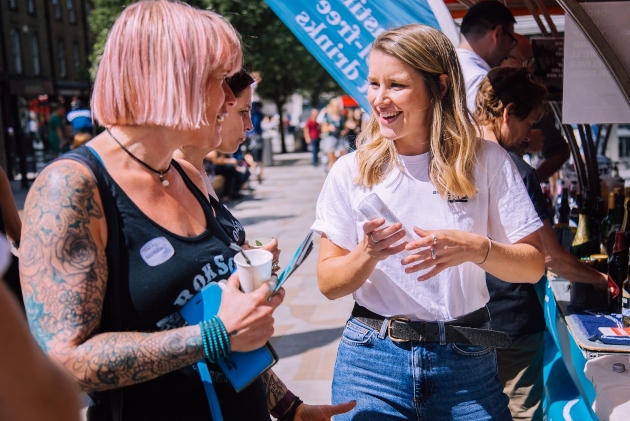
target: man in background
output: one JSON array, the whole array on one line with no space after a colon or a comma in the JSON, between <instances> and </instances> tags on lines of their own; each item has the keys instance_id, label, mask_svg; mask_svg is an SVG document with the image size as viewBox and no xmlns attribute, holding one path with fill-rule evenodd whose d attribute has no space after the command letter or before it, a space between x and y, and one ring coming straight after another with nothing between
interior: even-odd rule
<instances>
[{"instance_id":1,"label":"man in background","mask_svg":"<svg viewBox=\"0 0 630 421\"><path fill-rule=\"evenodd\" d=\"M317 122L317 117L319 112L316 108L312 108L310 116L305 123L303 134L304 132L304 136L305 142L311 146L312 158L312 166L319 166L319 160L318 153L319 155L320 134L321 136L320 126Z\"/></svg>"},{"instance_id":2,"label":"man in background","mask_svg":"<svg viewBox=\"0 0 630 421\"><path fill-rule=\"evenodd\" d=\"M466 87L467 104L470 111L474 113L476 96L479 85L491 68L499 66L508 55L517 42L514 36L514 26L515 20L509 9L497 0L486 0L473 5L467 12L462 21L460 43L456 50L461 65Z\"/></svg>"}]
</instances>

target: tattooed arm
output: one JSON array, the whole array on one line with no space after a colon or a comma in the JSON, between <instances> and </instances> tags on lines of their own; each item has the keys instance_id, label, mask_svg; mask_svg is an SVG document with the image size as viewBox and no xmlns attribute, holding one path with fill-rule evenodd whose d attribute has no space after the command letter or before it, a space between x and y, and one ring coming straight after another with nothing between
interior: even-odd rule
<instances>
[{"instance_id":1,"label":"tattooed arm","mask_svg":"<svg viewBox=\"0 0 630 421\"><path fill-rule=\"evenodd\" d=\"M168 331L155 333L123 332L96 333L99 328L108 275L105 249L107 238L107 229L97 188L91 175L83 165L72 161L61 161L48 167L38 176L30 190L25 206L20 265L20 271L25 305L31 331L42 349L69 372L84 391L104 390L138 383L155 378L200 360L204 355L198 326L189 326ZM283 294L267 303L265 291L246 295L238 292L238 281L236 277L228 282L219 314L229 332L236 332L230 339L233 351L253 350L263 345L273 332L272 312L282 300Z\"/></svg>"},{"instance_id":2,"label":"tattooed arm","mask_svg":"<svg viewBox=\"0 0 630 421\"><path fill-rule=\"evenodd\" d=\"M356 401L352 401L335 405L309 405L305 403L298 406L294 420L297 421L330 421L334 415L345 413L351 410L356 405ZM269 411L273 410L289 390L286 386L271 369L262 375L262 377L267 397L267 405Z\"/></svg>"},{"instance_id":3,"label":"tattooed arm","mask_svg":"<svg viewBox=\"0 0 630 421\"><path fill-rule=\"evenodd\" d=\"M284 383L277 377L273 370L269 369L261 377L263 381L266 393L267 399L267 406L269 411L276 407L278 403L284 396L288 390Z\"/></svg>"}]
</instances>

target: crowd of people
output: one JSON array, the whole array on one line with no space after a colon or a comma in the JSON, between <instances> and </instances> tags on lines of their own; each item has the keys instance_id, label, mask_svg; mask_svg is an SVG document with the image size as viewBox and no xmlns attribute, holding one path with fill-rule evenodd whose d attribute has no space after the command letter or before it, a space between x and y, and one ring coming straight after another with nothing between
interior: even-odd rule
<instances>
[{"instance_id":1,"label":"crowd of people","mask_svg":"<svg viewBox=\"0 0 630 421\"><path fill-rule=\"evenodd\" d=\"M234 266L234 244L248 249L245 229L225 205L255 179L263 183L263 154L266 119L252 95L259 78L243 69L242 43L236 30L220 15L177 2L140 1L125 8L110 31L96 76L90 110L79 105L67 116L74 138L87 131L92 116L105 130L73 150L80 158L60 158L40 172L26 200L22 222L9 202L0 202L3 228L17 251L22 299L30 330L43 353L30 341L2 341L0 364L9 368L18 355L45 387L9 390L4 379L0 384L0 419L30 419L40 407L24 402L46 402L49 387L64 393L68 406L47 405L49 419L72 419L78 392L90 393L89 420L271 420L336 420L368 421L377 419L542 420L542 333L545 329L538 289L544 283L545 265L566 278L606 288L605 275L585 267L557 244L539 182L564 155L560 146L535 170L521 159L535 133L546 141L555 133L531 129L543 119L546 89L531 76L531 50L526 39L514 33L514 18L502 2L484 1L472 6L462 21L460 45L456 48L441 31L416 23L384 31L374 41L369 58L369 118L333 99L321 110L314 108L304 126L304 139L311 149L313 166L325 155L328 174L318 200L313 228L321 237L317 269L318 288L329 300L351 295L356 302L341 337L334 371L331 405L304 404L270 369L239 393L234 390L208 350L205 334L226 335L225 353L259 349L273 335L274 311L285 299L282 287L274 296L268 283L250 293L242 293ZM212 326L186 324L178 312L202 287L215 281L224 283L221 304ZM22 315L10 298L0 325L3 337L27 337ZM376 193L398 217L399 222L363 216L359 210L368 195ZM49 140L60 153L67 141L63 127L64 108L54 110ZM221 415L210 406L196 363L207 360ZM0 270L10 266L8 243L0 241ZM280 251L276 239L264 247L271 252L276 269ZM209 173L226 178L220 193ZM0 284L0 302L7 292Z\"/></svg>"}]
</instances>

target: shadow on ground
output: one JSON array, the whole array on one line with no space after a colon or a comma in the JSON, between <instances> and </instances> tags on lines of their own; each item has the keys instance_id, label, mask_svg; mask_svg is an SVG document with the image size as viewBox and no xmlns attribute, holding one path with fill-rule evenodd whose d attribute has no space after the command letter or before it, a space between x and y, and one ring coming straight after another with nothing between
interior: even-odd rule
<instances>
[{"instance_id":1,"label":"shadow on ground","mask_svg":"<svg viewBox=\"0 0 630 421\"><path fill-rule=\"evenodd\" d=\"M280 158L279 159L277 155L274 155L274 165L272 166L293 166L308 165L312 162L310 157L308 158L289 158L291 159Z\"/></svg>"},{"instance_id":2,"label":"shadow on ground","mask_svg":"<svg viewBox=\"0 0 630 421\"><path fill-rule=\"evenodd\" d=\"M326 345L340 338L343 332L344 326L336 328L312 331L281 336L272 338L270 342L272 343L275 350L280 358L287 357L303 353L308 350Z\"/></svg>"},{"instance_id":3,"label":"shadow on ground","mask_svg":"<svg viewBox=\"0 0 630 421\"><path fill-rule=\"evenodd\" d=\"M284 215L280 216L276 215L263 215L259 216L245 217L239 218L240 223L244 226L246 226L266 221L280 220L292 218L296 218L296 215Z\"/></svg>"}]
</instances>

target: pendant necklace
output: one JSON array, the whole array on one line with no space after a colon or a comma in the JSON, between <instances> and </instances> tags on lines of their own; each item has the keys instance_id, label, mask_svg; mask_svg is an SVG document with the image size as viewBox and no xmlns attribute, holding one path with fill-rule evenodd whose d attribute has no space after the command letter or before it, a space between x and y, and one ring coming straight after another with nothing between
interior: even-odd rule
<instances>
[{"instance_id":1,"label":"pendant necklace","mask_svg":"<svg viewBox=\"0 0 630 421\"><path fill-rule=\"evenodd\" d=\"M169 181L164 178L164 174L168 173L172 167L170 162L167 169L163 171L159 171L153 168L138 158L134 155L114 137L108 127L106 131L119 146L130 156L139 163L151 171L157 174L162 185L166 187L170 184Z\"/></svg>"}]
</instances>

